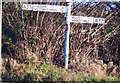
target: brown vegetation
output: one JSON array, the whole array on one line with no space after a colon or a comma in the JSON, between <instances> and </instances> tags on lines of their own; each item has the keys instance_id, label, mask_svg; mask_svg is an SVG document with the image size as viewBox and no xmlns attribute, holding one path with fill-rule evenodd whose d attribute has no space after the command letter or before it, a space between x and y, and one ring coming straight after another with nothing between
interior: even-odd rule
<instances>
[{"instance_id":1,"label":"brown vegetation","mask_svg":"<svg viewBox=\"0 0 120 83\"><path fill-rule=\"evenodd\" d=\"M19 3L3 3L2 26L2 58L6 59L5 64L3 64L4 67L6 63L6 70L8 66L8 70L9 69L16 66L20 64L24 64L27 59L34 56L36 61L36 63L42 63L41 60L47 62L49 62L60 67L64 67L63 54L63 48L65 25L65 15L60 13L52 13L38 12L22 10ZM118 66L120 63L120 14L120 10L116 9L112 11L106 11L104 6L102 5L105 3L100 3L99 5L93 8L88 6L84 7L81 5L76 8L72 11L72 15L92 16L97 17L102 17L106 18L106 22L102 25L98 24L71 24L70 44L69 63L69 69L73 69L71 70L78 72L84 72L101 76L101 77L107 74L117 75L118 76L120 71L119 70ZM108 65L109 62L113 62L113 64L109 69Z\"/></svg>"}]
</instances>

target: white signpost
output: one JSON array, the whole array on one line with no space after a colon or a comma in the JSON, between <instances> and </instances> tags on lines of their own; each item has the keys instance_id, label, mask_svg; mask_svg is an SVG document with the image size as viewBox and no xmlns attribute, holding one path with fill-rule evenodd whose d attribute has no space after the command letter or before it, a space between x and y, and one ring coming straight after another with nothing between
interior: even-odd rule
<instances>
[{"instance_id":1,"label":"white signpost","mask_svg":"<svg viewBox=\"0 0 120 83\"><path fill-rule=\"evenodd\" d=\"M71 22L76 23L89 23L93 24L91 23L104 24L105 23L105 19L103 18L96 18L92 17L80 16L71 16Z\"/></svg>"},{"instance_id":2,"label":"white signpost","mask_svg":"<svg viewBox=\"0 0 120 83\"><path fill-rule=\"evenodd\" d=\"M91 24L95 23L100 24L104 24L105 22L105 18L97 18L93 17L79 16L71 16L70 13L71 15L71 10L72 0L70 0L70 2L67 1L69 0L66 0L67 4L67 6L62 6L54 5L50 5L36 4L23 4L22 7L23 10L28 10L37 11L52 12L57 12L66 13L66 29L65 33L64 48L64 56L65 64L65 68L68 69L69 55L69 39L70 29L70 25L71 21L73 23L91 23Z\"/></svg>"},{"instance_id":3,"label":"white signpost","mask_svg":"<svg viewBox=\"0 0 120 83\"><path fill-rule=\"evenodd\" d=\"M64 54L65 68L68 69L69 55L69 39L70 29L71 15L71 7L72 3L67 3L66 12L66 30L65 34L64 47L64 52L65 50Z\"/></svg>"},{"instance_id":4,"label":"white signpost","mask_svg":"<svg viewBox=\"0 0 120 83\"><path fill-rule=\"evenodd\" d=\"M37 11L50 12L61 12L62 13L66 11L65 8L67 7L63 6L55 5L50 5L36 4L23 4L22 7L23 10L28 10Z\"/></svg>"}]
</instances>

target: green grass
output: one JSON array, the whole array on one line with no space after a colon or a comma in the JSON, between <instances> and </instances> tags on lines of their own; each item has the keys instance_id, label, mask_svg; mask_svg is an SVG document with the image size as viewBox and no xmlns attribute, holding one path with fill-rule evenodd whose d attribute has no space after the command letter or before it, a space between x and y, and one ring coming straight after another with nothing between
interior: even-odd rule
<instances>
[{"instance_id":1,"label":"green grass","mask_svg":"<svg viewBox=\"0 0 120 83\"><path fill-rule=\"evenodd\" d=\"M28 68L27 70L27 67L25 72L29 73L28 72L28 70L28 69L31 71L32 72L29 72L32 76L33 78L31 79L36 80L51 81L89 81L90 83L93 82L97 82L95 81L99 82L103 82L104 83L108 81L120 81L120 78L110 76L106 76L104 79L97 76L87 75L88 74L84 75L79 73L76 73L70 70L62 69L64 68L59 68L54 65L46 63L45 62L42 66L36 67L31 66L32 68L30 69Z\"/></svg>"},{"instance_id":2,"label":"green grass","mask_svg":"<svg viewBox=\"0 0 120 83\"><path fill-rule=\"evenodd\" d=\"M17 69L15 70L14 68L10 73L13 75L8 74L12 77L10 77L11 79L9 80L18 81L28 80L31 81L85 81L89 83L99 82L102 83L107 83L109 81L115 81L119 82L118 81L120 82L120 78L109 76L104 77L106 78L101 78L98 76L91 75L78 73L74 72L73 71L69 69L70 70L67 70L63 68L58 67L49 63L44 63L40 66L39 66L32 62L28 63L30 64L26 63L24 68L22 67L17 70Z\"/></svg>"}]
</instances>

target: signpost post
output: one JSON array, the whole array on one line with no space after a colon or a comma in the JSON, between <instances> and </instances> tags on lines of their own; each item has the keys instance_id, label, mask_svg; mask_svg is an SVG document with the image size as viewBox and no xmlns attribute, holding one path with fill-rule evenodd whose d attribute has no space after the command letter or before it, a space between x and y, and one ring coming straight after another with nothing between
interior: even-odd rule
<instances>
[{"instance_id":1,"label":"signpost post","mask_svg":"<svg viewBox=\"0 0 120 83\"><path fill-rule=\"evenodd\" d=\"M71 9L72 4L72 0L66 0L67 5L65 6L51 5L36 4L23 4L22 7L23 10L28 10L37 11L52 12L57 12L66 13L66 28L65 32L64 47L64 57L65 65L65 69L68 69L69 55L69 40L70 28L70 24L71 22L76 23L91 23L91 24L95 23L100 24L104 24L105 22L105 18L97 18L93 17L79 16L71 16L71 11L72 7Z\"/></svg>"},{"instance_id":2,"label":"signpost post","mask_svg":"<svg viewBox=\"0 0 120 83\"><path fill-rule=\"evenodd\" d=\"M70 2L68 2L66 8L66 29L65 34L64 47L64 58L65 64L65 68L68 69L69 55L69 39L70 29L71 15L70 16L71 12L71 7L72 3Z\"/></svg>"}]
</instances>

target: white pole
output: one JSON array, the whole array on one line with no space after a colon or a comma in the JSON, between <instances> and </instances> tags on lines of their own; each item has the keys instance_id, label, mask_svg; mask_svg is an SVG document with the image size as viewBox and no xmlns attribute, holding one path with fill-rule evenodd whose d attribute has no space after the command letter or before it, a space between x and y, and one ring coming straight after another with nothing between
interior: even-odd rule
<instances>
[{"instance_id":1,"label":"white pole","mask_svg":"<svg viewBox=\"0 0 120 83\"><path fill-rule=\"evenodd\" d=\"M71 12L71 7L72 3L70 1L68 4L67 2L66 11L66 30L65 35L66 33L65 38L65 50L64 48L65 52L64 54L65 60L65 69L68 69L69 55L69 41L70 27L71 15L70 16Z\"/></svg>"}]
</instances>

